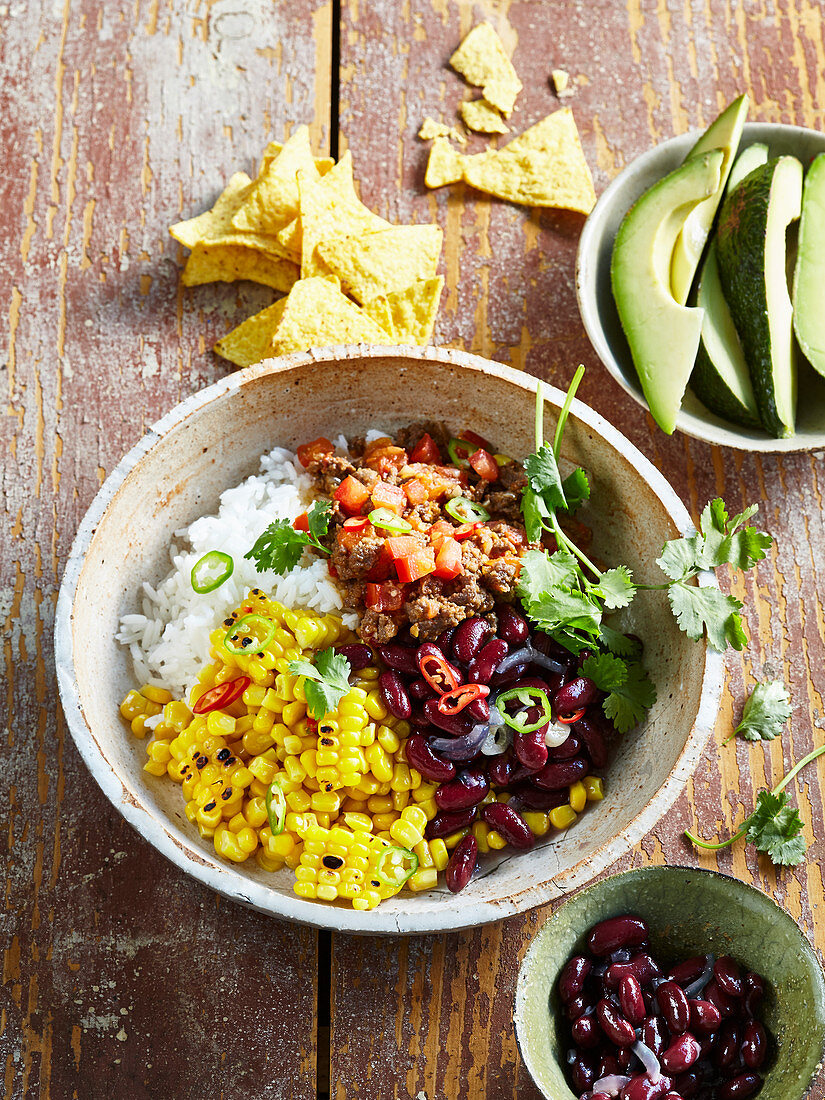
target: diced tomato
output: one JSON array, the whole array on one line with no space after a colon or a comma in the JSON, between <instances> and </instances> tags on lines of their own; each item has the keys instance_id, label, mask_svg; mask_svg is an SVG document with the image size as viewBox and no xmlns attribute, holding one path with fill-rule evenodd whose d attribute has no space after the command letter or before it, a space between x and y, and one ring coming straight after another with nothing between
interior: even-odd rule
<instances>
[{"instance_id":1,"label":"diced tomato","mask_svg":"<svg viewBox=\"0 0 825 1100\"><path fill-rule=\"evenodd\" d=\"M395 611L402 609L405 600L405 594L402 586L393 582L379 584L373 583L366 583L365 602L367 608L378 612Z\"/></svg>"},{"instance_id":2,"label":"diced tomato","mask_svg":"<svg viewBox=\"0 0 825 1100\"><path fill-rule=\"evenodd\" d=\"M442 579L452 579L463 574L462 552L459 542L452 538L444 538L436 555L434 575Z\"/></svg>"},{"instance_id":3,"label":"diced tomato","mask_svg":"<svg viewBox=\"0 0 825 1100\"><path fill-rule=\"evenodd\" d=\"M299 460L304 467L308 467L311 463L325 454L330 454L334 453L334 447L331 441L324 437L320 437L312 442L298 446L297 451L297 456Z\"/></svg>"},{"instance_id":4,"label":"diced tomato","mask_svg":"<svg viewBox=\"0 0 825 1100\"><path fill-rule=\"evenodd\" d=\"M337 569L332 562L328 562L328 569L329 575L335 579L339 578L339 574Z\"/></svg>"},{"instance_id":5,"label":"diced tomato","mask_svg":"<svg viewBox=\"0 0 825 1100\"><path fill-rule=\"evenodd\" d=\"M292 526L296 531L307 532L309 531L308 517L308 513L304 512L294 520Z\"/></svg>"},{"instance_id":6,"label":"diced tomato","mask_svg":"<svg viewBox=\"0 0 825 1100\"><path fill-rule=\"evenodd\" d=\"M360 530L369 524L369 519L365 516L356 516L347 518L344 522L343 527L349 530Z\"/></svg>"},{"instance_id":7,"label":"diced tomato","mask_svg":"<svg viewBox=\"0 0 825 1100\"><path fill-rule=\"evenodd\" d=\"M415 462L433 464L441 464L441 456L438 445L428 433L425 433L416 444L409 455L409 462Z\"/></svg>"},{"instance_id":8,"label":"diced tomato","mask_svg":"<svg viewBox=\"0 0 825 1100\"><path fill-rule=\"evenodd\" d=\"M355 516L359 514L363 506L370 499L370 492L362 483L349 474L334 491L333 496L340 504L343 510L350 516Z\"/></svg>"},{"instance_id":9,"label":"diced tomato","mask_svg":"<svg viewBox=\"0 0 825 1100\"><path fill-rule=\"evenodd\" d=\"M369 571L366 575L366 579L371 582L381 582L387 580L394 575L393 566L393 558L385 540L382 546L379 554Z\"/></svg>"},{"instance_id":10,"label":"diced tomato","mask_svg":"<svg viewBox=\"0 0 825 1100\"><path fill-rule=\"evenodd\" d=\"M490 450L491 446L489 442L475 432L468 430L466 430L461 433L459 438L463 440L474 444L479 448Z\"/></svg>"},{"instance_id":11,"label":"diced tomato","mask_svg":"<svg viewBox=\"0 0 825 1100\"><path fill-rule=\"evenodd\" d=\"M435 555L431 547L424 547L409 555L395 561L396 570L400 581L408 583L417 580L435 571Z\"/></svg>"},{"instance_id":12,"label":"diced tomato","mask_svg":"<svg viewBox=\"0 0 825 1100\"><path fill-rule=\"evenodd\" d=\"M455 539L462 540L468 537L480 528L482 525L481 520L476 522L468 523L463 524L456 528L452 528L452 535Z\"/></svg>"},{"instance_id":13,"label":"diced tomato","mask_svg":"<svg viewBox=\"0 0 825 1100\"><path fill-rule=\"evenodd\" d=\"M431 543L437 552L446 538L452 538L455 530L452 524L443 519L439 519L429 528L429 535Z\"/></svg>"},{"instance_id":14,"label":"diced tomato","mask_svg":"<svg viewBox=\"0 0 825 1100\"><path fill-rule=\"evenodd\" d=\"M384 438L367 445L365 449L363 462L366 466L376 471L383 476L393 471L399 470L408 464L407 452L402 448L393 445L389 439Z\"/></svg>"},{"instance_id":15,"label":"diced tomato","mask_svg":"<svg viewBox=\"0 0 825 1100\"><path fill-rule=\"evenodd\" d=\"M496 461L490 452L485 449L481 448L469 456L469 462L474 471L485 481L493 482L497 480L499 476L499 468Z\"/></svg>"},{"instance_id":16,"label":"diced tomato","mask_svg":"<svg viewBox=\"0 0 825 1100\"><path fill-rule=\"evenodd\" d=\"M423 547L421 543L418 539L411 536L397 536L386 539L385 546L393 562L414 553Z\"/></svg>"},{"instance_id":17,"label":"diced tomato","mask_svg":"<svg viewBox=\"0 0 825 1100\"><path fill-rule=\"evenodd\" d=\"M417 505L426 502L429 498L429 496L426 484L418 478L414 478L405 482L402 487L407 499L411 505Z\"/></svg>"},{"instance_id":18,"label":"diced tomato","mask_svg":"<svg viewBox=\"0 0 825 1100\"><path fill-rule=\"evenodd\" d=\"M402 514L407 503L407 496L401 487L386 483L380 482L372 492L372 501L376 508L385 507L399 515Z\"/></svg>"}]
</instances>

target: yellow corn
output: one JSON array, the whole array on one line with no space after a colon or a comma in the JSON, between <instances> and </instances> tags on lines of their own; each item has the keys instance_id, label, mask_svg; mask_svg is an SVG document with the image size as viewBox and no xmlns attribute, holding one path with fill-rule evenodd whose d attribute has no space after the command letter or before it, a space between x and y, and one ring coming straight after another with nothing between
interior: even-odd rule
<instances>
[{"instance_id":1,"label":"yellow corn","mask_svg":"<svg viewBox=\"0 0 825 1100\"><path fill-rule=\"evenodd\" d=\"M587 791L583 781L578 781L569 787L569 803L571 807L576 813L580 813L584 809L587 799Z\"/></svg>"},{"instance_id":2,"label":"yellow corn","mask_svg":"<svg viewBox=\"0 0 825 1100\"><path fill-rule=\"evenodd\" d=\"M570 805L562 805L551 810L549 816L552 824L556 829L561 830L568 828L576 821L577 815Z\"/></svg>"},{"instance_id":3,"label":"yellow corn","mask_svg":"<svg viewBox=\"0 0 825 1100\"><path fill-rule=\"evenodd\" d=\"M604 799L604 785L601 777L588 776L583 781L588 801L598 801Z\"/></svg>"}]
</instances>

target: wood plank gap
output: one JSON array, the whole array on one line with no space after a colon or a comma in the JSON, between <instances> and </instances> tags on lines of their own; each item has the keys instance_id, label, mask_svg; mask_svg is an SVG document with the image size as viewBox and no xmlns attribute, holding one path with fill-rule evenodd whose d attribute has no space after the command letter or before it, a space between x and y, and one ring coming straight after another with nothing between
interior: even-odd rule
<instances>
[{"instance_id":1,"label":"wood plank gap","mask_svg":"<svg viewBox=\"0 0 825 1100\"><path fill-rule=\"evenodd\" d=\"M332 934L328 931L319 931L318 937L317 1025L316 1058L316 1088L317 1100L330 1100L330 1078L331 1074L330 1049L331 1004L332 990L331 970L332 966Z\"/></svg>"},{"instance_id":2,"label":"wood plank gap","mask_svg":"<svg viewBox=\"0 0 825 1100\"><path fill-rule=\"evenodd\" d=\"M342 5L341 0L332 0L332 30L331 53L330 106L330 156L336 160L339 156L339 117L340 91L341 31Z\"/></svg>"}]
</instances>

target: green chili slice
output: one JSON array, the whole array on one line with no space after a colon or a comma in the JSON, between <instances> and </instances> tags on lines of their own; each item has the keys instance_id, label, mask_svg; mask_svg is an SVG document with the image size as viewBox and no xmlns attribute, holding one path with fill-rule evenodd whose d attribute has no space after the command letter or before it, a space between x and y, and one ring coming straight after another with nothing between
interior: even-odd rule
<instances>
[{"instance_id":1,"label":"green chili slice","mask_svg":"<svg viewBox=\"0 0 825 1100\"><path fill-rule=\"evenodd\" d=\"M233 655L263 651L273 638L277 627L271 620L257 614L250 614L241 618L227 631L223 643L224 648Z\"/></svg>"},{"instance_id":2,"label":"green chili slice","mask_svg":"<svg viewBox=\"0 0 825 1100\"><path fill-rule=\"evenodd\" d=\"M286 799L280 783L280 778L276 777L268 788L265 797L265 802L271 834L276 837L284 832L287 809Z\"/></svg>"},{"instance_id":3,"label":"green chili slice","mask_svg":"<svg viewBox=\"0 0 825 1100\"><path fill-rule=\"evenodd\" d=\"M461 467L469 467L469 456L479 449L478 445L457 437L453 437L449 440L447 449L451 462L455 465Z\"/></svg>"},{"instance_id":4,"label":"green chili slice","mask_svg":"<svg viewBox=\"0 0 825 1100\"><path fill-rule=\"evenodd\" d=\"M515 730L522 733L531 733L548 724L552 720L551 704L547 694L543 689L530 686L513 688L499 694L494 702L505 723ZM527 709L538 706L541 712L537 720L529 724L526 720L526 711L520 711L513 715L508 715L504 709L504 704L514 700L522 704Z\"/></svg>"},{"instance_id":5,"label":"green chili slice","mask_svg":"<svg viewBox=\"0 0 825 1100\"><path fill-rule=\"evenodd\" d=\"M384 849L376 866L376 876L383 885L400 889L416 871L419 865L419 859L416 854L400 846L391 846Z\"/></svg>"},{"instance_id":6,"label":"green chili slice","mask_svg":"<svg viewBox=\"0 0 825 1100\"><path fill-rule=\"evenodd\" d=\"M204 555L196 562L191 571L191 587L197 594L207 594L221 586L232 574L234 570L234 559L228 554L215 550L211 550Z\"/></svg>"},{"instance_id":7,"label":"green chili slice","mask_svg":"<svg viewBox=\"0 0 825 1100\"><path fill-rule=\"evenodd\" d=\"M464 496L456 496L446 501L444 506L447 513L454 519L462 523L468 523L482 521L490 519L490 513L482 506Z\"/></svg>"},{"instance_id":8,"label":"green chili slice","mask_svg":"<svg viewBox=\"0 0 825 1100\"><path fill-rule=\"evenodd\" d=\"M411 524L386 507L380 507L370 512L368 516L369 522L374 526L388 531L393 535L406 533L412 530Z\"/></svg>"}]
</instances>

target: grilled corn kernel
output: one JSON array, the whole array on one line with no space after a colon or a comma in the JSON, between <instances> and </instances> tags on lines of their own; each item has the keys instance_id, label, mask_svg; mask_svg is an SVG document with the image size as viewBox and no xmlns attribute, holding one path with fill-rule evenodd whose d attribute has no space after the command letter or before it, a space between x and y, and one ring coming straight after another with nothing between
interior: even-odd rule
<instances>
[{"instance_id":1,"label":"grilled corn kernel","mask_svg":"<svg viewBox=\"0 0 825 1100\"><path fill-rule=\"evenodd\" d=\"M585 788L588 801L598 801L604 799L604 786L603 779L599 777L589 776L584 779L583 782Z\"/></svg>"},{"instance_id":2,"label":"grilled corn kernel","mask_svg":"<svg viewBox=\"0 0 825 1100\"><path fill-rule=\"evenodd\" d=\"M570 805L562 805L551 810L549 816L552 824L556 829L561 830L568 828L576 821L577 815Z\"/></svg>"}]
</instances>

